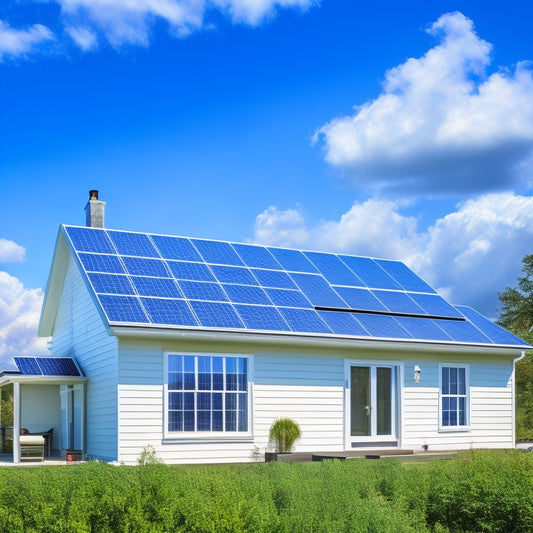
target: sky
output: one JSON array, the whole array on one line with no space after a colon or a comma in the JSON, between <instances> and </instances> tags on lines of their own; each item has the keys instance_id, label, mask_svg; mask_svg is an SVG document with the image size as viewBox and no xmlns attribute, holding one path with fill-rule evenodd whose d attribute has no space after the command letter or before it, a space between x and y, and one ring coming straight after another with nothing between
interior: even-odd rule
<instances>
[{"instance_id":1,"label":"sky","mask_svg":"<svg viewBox=\"0 0 533 533\"><path fill-rule=\"evenodd\" d=\"M515 284L524 255L533 253L533 5L529 0L486 1L230 0L3 0L0 13L0 368L8 366L14 354L47 354L46 340L35 337L59 224L84 225L88 190L97 189L106 205L106 226L112 228L348 253L404 261L453 303L471 306L492 319L498 317L498 292Z\"/></svg>"}]
</instances>

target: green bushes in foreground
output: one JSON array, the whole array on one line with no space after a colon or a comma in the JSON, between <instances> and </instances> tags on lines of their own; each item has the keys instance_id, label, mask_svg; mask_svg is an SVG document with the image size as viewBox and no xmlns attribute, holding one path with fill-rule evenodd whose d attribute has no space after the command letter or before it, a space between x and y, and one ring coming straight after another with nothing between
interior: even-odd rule
<instances>
[{"instance_id":1,"label":"green bushes in foreground","mask_svg":"<svg viewBox=\"0 0 533 533\"><path fill-rule=\"evenodd\" d=\"M300 464L278 463L227 466L184 466L172 467L156 464L132 467L118 467L96 462L66 467L0 468L0 531L95 532L296 532L459 532L533 532L533 455L514 451L484 452L466 452L453 460L404 465L394 460L367 461L358 460Z\"/></svg>"}]
</instances>

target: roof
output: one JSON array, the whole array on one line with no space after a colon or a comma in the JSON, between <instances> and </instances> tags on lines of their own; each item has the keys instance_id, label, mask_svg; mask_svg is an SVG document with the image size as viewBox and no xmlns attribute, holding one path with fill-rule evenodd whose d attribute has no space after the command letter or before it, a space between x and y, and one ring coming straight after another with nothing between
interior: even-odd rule
<instances>
[{"instance_id":1,"label":"roof","mask_svg":"<svg viewBox=\"0 0 533 533\"><path fill-rule=\"evenodd\" d=\"M38 384L64 384L84 382L87 380L83 375L74 359L70 357L45 357L23 356L17 356L13 358L18 370L4 370L0 372L0 385L14 382Z\"/></svg>"},{"instance_id":2,"label":"roof","mask_svg":"<svg viewBox=\"0 0 533 533\"><path fill-rule=\"evenodd\" d=\"M452 305L402 262L382 259L239 243L75 226L61 226L41 318L40 335L50 335L66 265L67 250L74 257L95 303L109 327L131 327L266 333L280 335L328 336L367 339L383 339L528 348L528 344L468 307Z\"/></svg>"}]
</instances>

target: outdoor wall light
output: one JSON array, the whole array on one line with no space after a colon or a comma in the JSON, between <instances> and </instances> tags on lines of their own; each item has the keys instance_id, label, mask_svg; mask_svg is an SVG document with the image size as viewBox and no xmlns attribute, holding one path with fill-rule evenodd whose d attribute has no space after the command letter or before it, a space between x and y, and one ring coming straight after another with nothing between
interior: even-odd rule
<instances>
[{"instance_id":1,"label":"outdoor wall light","mask_svg":"<svg viewBox=\"0 0 533 533\"><path fill-rule=\"evenodd\" d=\"M419 366L415 364L414 369L414 380L417 385L420 381L420 378L421 370Z\"/></svg>"}]
</instances>

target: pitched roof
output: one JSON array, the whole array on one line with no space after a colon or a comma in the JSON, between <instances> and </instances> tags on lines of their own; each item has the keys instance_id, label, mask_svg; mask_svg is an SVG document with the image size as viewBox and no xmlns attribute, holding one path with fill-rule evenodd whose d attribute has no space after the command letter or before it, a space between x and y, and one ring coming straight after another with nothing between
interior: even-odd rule
<instances>
[{"instance_id":1,"label":"pitched roof","mask_svg":"<svg viewBox=\"0 0 533 533\"><path fill-rule=\"evenodd\" d=\"M233 331L249 331L274 334L415 340L450 343L495 345L528 348L526 343L470 308L452 305L403 263L391 260L209 240L73 226L61 226L60 233L77 262L94 301L110 326L140 326L144 327ZM41 318L42 333L47 334Z\"/></svg>"}]
</instances>

